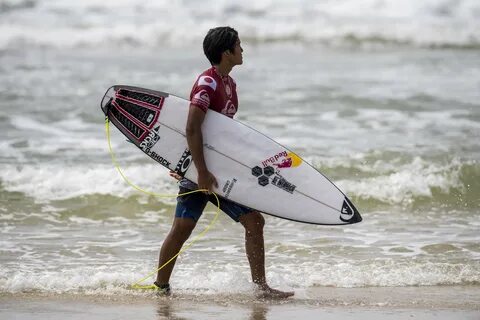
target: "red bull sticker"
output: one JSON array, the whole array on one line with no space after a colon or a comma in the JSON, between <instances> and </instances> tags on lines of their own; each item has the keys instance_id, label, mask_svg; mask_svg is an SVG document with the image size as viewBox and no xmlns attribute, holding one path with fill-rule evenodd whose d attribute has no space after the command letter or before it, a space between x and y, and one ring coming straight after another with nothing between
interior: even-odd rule
<instances>
[{"instance_id":1,"label":"red bull sticker","mask_svg":"<svg viewBox=\"0 0 480 320\"><path fill-rule=\"evenodd\" d=\"M302 159L298 156L295 153L286 151L283 151L263 161L262 162L263 167L267 167L267 166L271 165L279 169L292 168L297 167L302 163Z\"/></svg>"}]
</instances>

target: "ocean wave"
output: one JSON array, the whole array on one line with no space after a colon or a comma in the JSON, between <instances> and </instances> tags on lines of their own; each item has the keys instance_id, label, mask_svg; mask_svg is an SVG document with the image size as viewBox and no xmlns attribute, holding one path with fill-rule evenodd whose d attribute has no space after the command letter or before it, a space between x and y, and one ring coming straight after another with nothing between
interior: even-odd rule
<instances>
[{"instance_id":1,"label":"ocean wave","mask_svg":"<svg viewBox=\"0 0 480 320\"><path fill-rule=\"evenodd\" d=\"M480 4L474 0L468 0L455 2L428 0L420 1L368 0L361 3L351 0L319 2L306 0L297 2L285 1L244 1L234 4L229 1L206 1L199 5L189 2L172 2L160 1L151 4L140 0L106 1L99 3L92 1L83 1L72 6L61 2L3 1L1 6L8 8L0 13L3 21L0 25L0 48L18 47L35 45L59 48L84 47L110 47L115 46L159 48L165 46L183 46L194 43L199 45L206 31L213 26L229 24L238 29L242 38L246 41L253 43L287 42L320 43L329 45L380 46L400 45L405 46L470 48L480 48Z\"/></svg>"},{"instance_id":2,"label":"ocean wave","mask_svg":"<svg viewBox=\"0 0 480 320\"><path fill-rule=\"evenodd\" d=\"M47 203L51 201L79 198L91 195L111 195L119 197L128 197L134 195L139 195L141 199L144 194L136 190L125 182L113 165L101 165L91 166L85 165L75 166L43 165L39 164L18 166L12 165L5 165L0 173L0 180L3 189L9 192L20 192L40 203ZM144 165L126 166L121 169L132 183L147 191L162 194L176 194L175 182L164 168L155 164L148 164ZM158 199L164 203L171 204L175 197ZM143 181L141 177L149 178Z\"/></svg>"},{"instance_id":3,"label":"ocean wave","mask_svg":"<svg viewBox=\"0 0 480 320\"><path fill-rule=\"evenodd\" d=\"M380 204L411 206L423 205L436 206L449 205L460 208L480 206L480 164L472 160L462 160L455 158L445 161L433 161L418 157L407 159L388 159L393 155L383 154L376 155L381 159L347 159L313 160L320 171L333 178L333 181L353 199L374 206ZM81 165L71 166L44 164L32 164L30 165L5 165L0 173L0 180L3 189L9 192L20 192L40 202L45 202L97 195L111 195L119 197L128 197L139 194L140 199L144 196L126 183L112 165L99 164L94 166ZM128 179L142 188L157 193L176 193L176 183L168 174L166 170L154 163L146 164L133 163L121 167ZM159 199L164 203L171 204L173 199Z\"/></svg>"},{"instance_id":4,"label":"ocean wave","mask_svg":"<svg viewBox=\"0 0 480 320\"><path fill-rule=\"evenodd\" d=\"M448 205L456 207L478 207L480 203L480 183L480 166L475 160L461 160L456 158L445 161L431 161L418 156L411 159L404 159L400 157L395 159L376 160L356 161L352 164L352 159L346 161L336 160L327 161L333 166L319 165L320 170L342 178L337 181L337 185L355 200L367 205L384 204L405 206L409 207L421 205L437 206ZM390 157L383 154L379 157Z\"/></svg>"}]
</instances>

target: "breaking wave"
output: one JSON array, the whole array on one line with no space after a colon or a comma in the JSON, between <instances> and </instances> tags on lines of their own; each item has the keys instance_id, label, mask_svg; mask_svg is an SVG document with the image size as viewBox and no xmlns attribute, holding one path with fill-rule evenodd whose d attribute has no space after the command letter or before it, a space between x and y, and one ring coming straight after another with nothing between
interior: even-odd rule
<instances>
[{"instance_id":1,"label":"breaking wave","mask_svg":"<svg viewBox=\"0 0 480 320\"><path fill-rule=\"evenodd\" d=\"M420 157L416 157L400 165L396 160L387 161L377 160L370 164L334 166L326 169L327 172L340 172L343 176L336 183L352 198L365 203L382 203L391 205L414 206L421 205L438 206L449 205L453 207L478 207L480 203L480 165L474 160L464 161L455 158L445 163L428 161ZM343 178L348 174L350 178Z\"/></svg>"},{"instance_id":2,"label":"breaking wave","mask_svg":"<svg viewBox=\"0 0 480 320\"><path fill-rule=\"evenodd\" d=\"M444 163L428 161L420 157L415 158L400 164L393 160L377 160L371 163L354 162L347 160L342 164L337 160L331 160L332 164L324 163L317 166L354 200L369 202L409 206L426 204L435 206L448 205L462 207L474 207L480 205L480 165L474 161L464 161L453 159ZM85 165L65 166L42 164L30 165L4 165L0 174L0 182L5 190L11 192L20 192L40 202L45 202L94 195L111 195L121 197L128 197L139 193L126 184L112 165L101 165L89 166ZM135 183L139 183L145 189L160 193L176 193L175 183L161 167L153 163L151 164L131 164L124 167L125 174ZM161 200L170 204L172 200Z\"/></svg>"}]
</instances>

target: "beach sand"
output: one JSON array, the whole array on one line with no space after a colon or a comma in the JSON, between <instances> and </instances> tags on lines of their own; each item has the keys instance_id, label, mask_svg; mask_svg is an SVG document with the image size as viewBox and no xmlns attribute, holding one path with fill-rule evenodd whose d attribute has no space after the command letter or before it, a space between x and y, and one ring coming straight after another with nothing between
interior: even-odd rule
<instances>
[{"instance_id":1,"label":"beach sand","mask_svg":"<svg viewBox=\"0 0 480 320\"><path fill-rule=\"evenodd\" d=\"M4 294L0 296L0 319L52 319L189 319L253 319L257 320L270 319L447 319L480 319L480 288L476 286L456 286L450 287L359 288L314 288L303 291L297 289L295 298L282 301L256 299L252 296L186 295L178 292L170 297L139 296L57 295L19 294Z\"/></svg>"}]
</instances>

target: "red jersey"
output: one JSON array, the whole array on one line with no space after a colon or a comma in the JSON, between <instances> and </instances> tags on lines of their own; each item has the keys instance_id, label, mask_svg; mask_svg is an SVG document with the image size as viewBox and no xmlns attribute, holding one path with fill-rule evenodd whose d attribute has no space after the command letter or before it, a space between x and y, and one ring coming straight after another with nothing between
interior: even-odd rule
<instances>
[{"instance_id":1,"label":"red jersey","mask_svg":"<svg viewBox=\"0 0 480 320\"><path fill-rule=\"evenodd\" d=\"M190 96L191 104L201 109L205 112L209 109L219 112L231 118L234 116L238 108L238 100L235 81L229 76L221 76L213 66L211 68L203 72L197 79L192 89Z\"/></svg>"}]
</instances>

